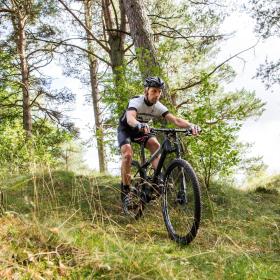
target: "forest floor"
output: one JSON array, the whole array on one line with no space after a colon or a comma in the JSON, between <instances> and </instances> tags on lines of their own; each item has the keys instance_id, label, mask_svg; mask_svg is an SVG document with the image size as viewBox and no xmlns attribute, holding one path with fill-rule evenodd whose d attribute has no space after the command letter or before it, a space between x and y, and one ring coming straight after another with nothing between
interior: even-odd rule
<instances>
[{"instance_id":1,"label":"forest floor","mask_svg":"<svg viewBox=\"0 0 280 280\"><path fill-rule=\"evenodd\" d=\"M261 186L255 190L243 191L227 186L214 186L207 192L203 191L203 207L201 227L195 240L187 246L180 246L169 239L163 221L159 202L155 202L148 206L143 217L136 221L124 216L121 210L119 190L119 178L105 175L85 176L78 176L71 172L56 171L23 176L16 176L0 181L1 195L0 234L0 279L151 279L275 279L279 279L280 271L280 206L279 180L275 180L269 187Z\"/></svg>"}]
</instances>

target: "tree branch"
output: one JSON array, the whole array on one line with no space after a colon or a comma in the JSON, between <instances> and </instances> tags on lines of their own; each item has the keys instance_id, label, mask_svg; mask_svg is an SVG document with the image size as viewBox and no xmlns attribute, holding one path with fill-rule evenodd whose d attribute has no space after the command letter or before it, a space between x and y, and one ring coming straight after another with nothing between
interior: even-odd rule
<instances>
[{"instance_id":1,"label":"tree branch","mask_svg":"<svg viewBox=\"0 0 280 280\"><path fill-rule=\"evenodd\" d=\"M120 28L119 23L119 22L116 9L113 1L111 0L110 1L114 12L116 23L117 29L119 29Z\"/></svg>"},{"instance_id":2,"label":"tree branch","mask_svg":"<svg viewBox=\"0 0 280 280\"><path fill-rule=\"evenodd\" d=\"M124 33L125 34L131 36L131 32L130 34L129 32L118 29L105 29L105 31L115 31L120 33Z\"/></svg>"},{"instance_id":3,"label":"tree branch","mask_svg":"<svg viewBox=\"0 0 280 280\"><path fill-rule=\"evenodd\" d=\"M175 19L181 18L181 16L177 15L179 16L175 16L165 17L158 15L154 14L150 14L147 16L152 17L156 17L160 19L166 20Z\"/></svg>"},{"instance_id":4,"label":"tree branch","mask_svg":"<svg viewBox=\"0 0 280 280\"><path fill-rule=\"evenodd\" d=\"M15 10L6 8L0 8L0 13L15 13Z\"/></svg>"},{"instance_id":5,"label":"tree branch","mask_svg":"<svg viewBox=\"0 0 280 280\"><path fill-rule=\"evenodd\" d=\"M95 41L107 52L109 53L110 51L105 45L100 42L101 41L97 39L91 31L92 30L89 30L86 26L71 10L62 0L58 0L70 14L71 14L88 33L92 38Z\"/></svg>"},{"instance_id":6,"label":"tree branch","mask_svg":"<svg viewBox=\"0 0 280 280\"><path fill-rule=\"evenodd\" d=\"M183 90L185 90L200 84L207 78L211 76L213 74L221 67L228 62L239 55L255 47L258 43L257 41L257 43L250 47L246 49L241 51L230 57L218 65L202 79L190 84L186 85L185 86L180 88L174 89L174 91Z\"/></svg>"},{"instance_id":7,"label":"tree branch","mask_svg":"<svg viewBox=\"0 0 280 280\"><path fill-rule=\"evenodd\" d=\"M39 97L40 96L43 94L44 94L43 89L40 89L38 93L31 103L30 102L30 107L32 107L36 102L36 101Z\"/></svg>"},{"instance_id":8,"label":"tree branch","mask_svg":"<svg viewBox=\"0 0 280 280\"><path fill-rule=\"evenodd\" d=\"M178 109L184 105L186 104L190 104L192 102L190 100L186 100L182 102L176 106L176 109Z\"/></svg>"},{"instance_id":9,"label":"tree branch","mask_svg":"<svg viewBox=\"0 0 280 280\"><path fill-rule=\"evenodd\" d=\"M127 51L135 44L134 43L130 44L127 48L124 49L124 53L126 53L126 51Z\"/></svg>"},{"instance_id":10,"label":"tree branch","mask_svg":"<svg viewBox=\"0 0 280 280\"><path fill-rule=\"evenodd\" d=\"M165 34L162 32L166 32L166 33L169 31L163 31L161 32L152 34L154 35L158 35L169 38L176 39L184 39L199 38L203 38L212 39L210 38L220 39L226 36L226 35L223 34L219 35L197 35L181 36L174 36Z\"/></svg>"},{"instance_id":11,"label":"tree branch","mask_svg":"<svg viewBox=\"0 0 280 280\"><path fill-rule=\"evenodd\" d=\"M35 37L32 39L36 40L49 43L54 44L58 46L60 45L72 47L79 49L97 58L105 63L110 66L111 66L111 63L107 61L101 57L90 51L84 48L74 44L66 43L64 42L68 41L67 39L59 42L54 41L50 40L40 39L42 38L35 38Z\"/></svg>"}]
</instances>

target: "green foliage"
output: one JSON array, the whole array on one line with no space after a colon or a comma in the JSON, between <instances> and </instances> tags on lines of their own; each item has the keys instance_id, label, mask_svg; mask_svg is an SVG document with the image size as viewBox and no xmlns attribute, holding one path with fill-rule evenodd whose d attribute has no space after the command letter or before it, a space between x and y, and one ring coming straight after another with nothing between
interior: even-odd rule
<instances>
[{"instance_id":1,"label":"green foliage","mask_svg":"<svg viewBox=\"0 0 280 280\"><path fill-rule=\"evenodd\" d=\"M61 156L61 144L70 141L75 134L71 134L64 129L58 128L49 121L40 119L41 115L35 115L39 117L33 124L33 135L31 139L26 139L26 134L22 127L22 110L20 98L17 96L19 88L17 71L13 64L11 55L7 52L0 51L0 65L1 69L0 76L0 117L1 121L0 126L0 150L1 156L0 161L1 171L1 175L11 172L17 172L31 170L35 165L53 166L58 164Z\"/></svg>"},{"instance_id":2,"label":"green foliage","mask_svg":"<svg viewBox=\"0 0 280 280\"><path fill-rule=\"evenodd\" d=\"M256 31L261 34L262 38L267 38L274 35L278 36L280 35L279 31L280 11L280 6L278 1L272 1L268 3L267 1L261 0L251 0L250 2L251 6L250 7L252 10L252 14L254 18L256 21Z\"/></svg>"},{"instance_id":3,"label":"green foliage","mask_svg":"<svg viewBox=\"0 0 280 280\"><path fill-rule=\"evenodd\" d=\"M265 63L260 65L257 71L256 77L260 78L265 85L267 89L271 88L274 84L280 84L280 80L279 76L280 70L280 60L272 61L268 61L268 59L266 59Z\"/></svg>"},{"instance_id":4,"label":"green foliage","mask_svg":"<svg viewBox=\"0 0 280 280\"><path fill-rule=\"evenodd\" d=\"M248 185L255 184L255 182L259 180L259 178L266 177L267 175L266 171L268 166L263 163L262 158L263 157L254 157L250 158L244 158L242 164L242 169L245 170L246 180ZM246 144L248 145L244 145L244 149L245 149L248 151L251 147L253 145Z\"/></svg>"},{"instance_id":5,"label":"green foliage","mask_svg":"<svg viewBox=\"0 0 280 280\"><path fill-rule=\"evenodd\" d=\"M25 132L20 121L11 122L7 121L0 124L0 152L1 156L0 161L2 175L8 172L17 172L15 173L31 170L33 170L36 165L40 165L45 167L50 166L56 166L59 162L62 152L61 144L69 141L74 137L70 133L54 126L50 123L36 122L34 124L34 133L31 139L27 140Z\"/></svg>"},{"instance_id":6,"label":"green foliage","mask_svg":"<svg viewBox=\"0 0 280 280\"><path fill-rule=\"evenodd\" d=\"M108 107L107 114L108 112L108 117L105 123L110 126L116 127L118 123L118 120L126 108L128 103L129 99L135 96L141 95L143 92L143 88L141 76L138 70L132 68L130 69L122 68L124 69L119 69L119 79L115 81L115 77L109 74L106 78L104 82L105 82L105 89L102 94L103 98L102 100Z\"/></svg>"},{"instance_id":7,"label":"green foliage","mask_svg":"<svg viewBox=\"0 0 280 280\"><path fill-rule=\"evenodd\" d=\"M28 145L26 145L26 136L21 124L19 123L12 125L10 123L6 123L6 125L1 125L0 128L1 132L0 133L1 142L0 140L1 166L2 172L5 167L7 169L13 169L24 165L24 163L29 164L29 160Z\"/></svg>"},{"instance_id":8,"label":"green foliage","mask_svg":"<svg viewBox=\"0 0 280 280\"><path fill-rule=\"evenodd\" d=\"M279 1L275 1L255 0L251 0L249 3L248 8L251 14L255 21L255 30L258 35L265 39L272 37L279 37L280 35L279 29L280 15L280 5ZM265 63L261 64L257 72L256 76L262 80L265 84L266 88L270 88L274 84L279 84L280 82L279 76L280 70L280 59L276 60L270 61L266 59Z\"/></svg>"},{"instance_id":9,"label":"green foliage","mask_svg":"<svg viewBox=\"0 0 280 280\"><path fill-rule=\"evenodd\" d=\"M16 96L13 94L18 88L15 81L13 77L14 77L17 72L12 66L11 62L13 57L7 52L0 50L0 93L0 119L3 123L3 120L8 120L12 121L16 118L20 117L21 111L19 106L17 106L18 104Z\"/></svg>"},{"instance_id":10,"label":"green foliage","mask_svg":"<svg viewBox=\"0 0 280 280\"><path fill-rule=\"evenodd\" d=\"M238 133L241 128L243 122L250 117L257 117L261 115L264 109L264 103L256 97L254 92L249 92L244 89L226 93L220 85L220 80L228 78L233 71L230 67L225 67L218 73L211 78L204 70L200 74L197 91L186 91L177 92L177 110L173 108L169 105L170 111L179 116L201 126L202 130L202 134L197 138L188 138L185 144L187 153L186 157L193 165L207 187L209 187L211 180L216 176L229 176L234 172L236 167L242 165L244 161L249 161L246 157L246 146L238 142ZM132 71L125 71L130 74L123 84L119 84L119 88L107 88L106 102L110 103L111 113L114 117L110 121L115 125L123 112L128 101L132 96L139 95L143 90L140 77ZM167 104L166 100L162 101ZM114 98L118 95L117 99Z\"/></svg>"},{"instance_id":11,"label":"green foliage","mask_svg":"<svg viewBox=\"0 0 280 280\"><path fill-rule=\"evenodd\" d=\"M154 34L154 41L157 51L157 59L161 65L152 67L151 72L155 75L159 75L165 80L168 85L168 94L174 94L173 89L194 78L193 75L197 73L203 68L202 64L207 60L214 46L214 42L220 40L221 36L216 36L218 24L223 20L219 10L214 11L213 7L202 5L178 4L171 1L163 1L154 0L147 6ZM110 74L105 77L105 92L101 95L106 97L102 100L110 109L108 113L110 120L113 119L113 123L116 124L116 119L123 111L130 97L137 95L142 94L143 90L142 84L143 80L141 73L146 65L150 54L148 50L137 49L135 52L135 57L140 51L139 66L135 60L130 61L126 60L123 68L119 71L122 78L117 81ZM170 110L174 110L173 105L164 95L164 103L170 106ZM207 29L207 37L203 36Z\"/></svg>"},{"instance_id":12,"label":"green foliage","mask_svg":"<svg viewBox=\"0 0 280 280\"><path fill-rule=\"evenodd\" d=\"M157 57L152 57L154 56L151 51L151 50L144 48L136 48L135 50L138 61L139 69L142 75L142 79L144 79L150 76L161 76L162 70L159 64L158 65ZM155 60L156 58L156 62Z\"/></svg>"},{"instance_id":13,"label":"green foliage","mask_svg":"<svg viewBox=\"0 0 280 280\"><path fill-rule=\"evenodd\" d=\"M204 131L199 138L189 139L186 145L189 158L208 186L212 177L218 175L227 175L243 160L241 156L244 150L237 140L237 135L243 121L250 117L258 116L262 113L264 104L259 100L255 98L255 94L244 89L235 92L225 93L220 85L231 80L236 73L226 64L216 68L212 61L219 50L216 44L224 38L219 32L219 26L226 14L225 9L217 9L217 3L184 1L178 2L154 0L148 6L157 52L157 58L160 62L160 67L151 70L157 75L161 75L168 85L168 98L164 97L163 101L169 108L171 112L201 126ZM6 148L2 147L4 155L5 166L16 159L15 164L19 169L26 168L27 161L44 162L55 164L61 156L65 159L69 156L62 152L60 144L65 142L69 143L71 136L65 132L43 121L35 121L34 126L34 135L32 141L25 143L23 132L19 127L19 122L12 122L21 113L20 102L18 97L21 87L18 77L18 67L13 66L16 50L16 41L11 30L11 24L0 43L5 46L5 54L0 53L0 66L5 69L0 73L5 82L0 84L0 105L4 108L0 113L1 118L7 117L10 128L7 124L1 127ZM29 5L25 12L29 15L26 24L28 28L27 37L27 55L31 66L30 73L30 85L31 103L33 107L34 117L41 118L42 112L35 115L35 109L42 110L45 118L59 119L61 115L58 111L54 110L54 99L60 102L71 101L71 96L66 96L62 93L54 94L50 89L50 79L41 76L39 69L53 59L53 49L57 50L58 46L46 41L50 38L54 41L58 39L59 28L49 24L49 16L53 16L57 10L56 1L25 1L22 9ZM143 93L142 78L141 73L147 62L148 52L130 49L131 38L126 37L125 48L129 49L131 53L126 53L124 65L118 69L109 70L104 74L100 72L104 69L102 62L99 68L98 80L105 109L103 112L104 128L115 129L118 123L118 119L124 111L130 98ZM77 76L82 77L88 76L77 67L78 63L74 62L73 67ZM102 27L98 23L97 17L94 33L100 40ZM135 59L140 52L143 59L139 67ZM101 54L108 60L108 55L96 47L96 53ZM81 64L86 55L79 54L77 59ZM66 49L68 54L75 48L71 46ZM1 27L8 24L1 22ZM4 17L11 19L8 14Z\"/></svg>"},{"instance_id":14,"label":"green foliage","mask_svg":"<svg viewBox=\"0 0 280 280\"><path fill-rule=\"evenodd\" d=\"M150 7L152 16L151 17L153 30L156 35L155 40L157 48L157 53L160 62L165 74L168 78L170 90L174 95L178 94L172 89L178 88L195 80L201 71L206 68L210 59L217 51L217 43L224 38L218 31L219 26L223 20L226 11L222 9L216 9L212 6L205 3L187 3L183 1L180 4L169 1L164 2L157 0ZM156 16L160 13L160 17Z\"/></svg>"},{"instance_id":15,"label":"green foliage","mask_svg":"<svg viewBox=\"0 0 280 280\"><path fill-rule=\"evenodd\" d=\"M83 157L82 157L84 152L83 147L79 142L75 141L71 140L73 141L66 141L59 147L60 163L59 167L60 166L64 167L66 171L73 170L76 172L83 171L87 170L87 167L84 162Z\"/></svg>"},{"instance_id":16,"label":"green foliage","mask_svg":"<svg viewBox=\"0 0 280 280\"><path fill-rule=\"evenodd\" d=\"M51 63L54 58L54 54L56 47L53 41L59 40L60 31L53 22L57 11L56 5L56 1L51 0L45 1L4 1L5 3L0 2L0 7L9 12L0 12L1 18L6 19L0 21L0 27L6 30L2 35L0 39L0 66L1 70L0 75L0 106L4 108L4 111L1 110L0 115L12 120L16 117L23 117L23 84L22 82L24 73L20 59L19 44L23 44L27 70L24 71L29 75L27 80L29 104L31 108L32 119L47 119L54 122L63 123L67 126L67 121L58 109L58 105L72 102L74 98L70 91L65 88L58 90L54 90L51 86L52 79L41 70ZM24 40L20 41L19 30L20 23L24 25Z\"/></svg>"},{"instance_id":17,"label":"green foliage","mask_svg":"<svg viewBox=\"0 0 280 280\"><path fill-rule=\"evenodd\" d=\"M244 150L238 140L238 133L241 127L243 121L250 117L261 115L263 110L264 104L261 100L256 98L254 92L248 92L243 89L239 91L228 93L223 92L222 88L217 83L211 82L203 72L201 76L202 83L199 91L193 96L194 102L192 106L188 106L180 110L181 116L201 126L202 132L200 136L196 138L188 139L187 144L188 158L196 168L198 172L203 178L205 184L208 188L211 178L215 175L227 176L233 171L233 167L237 166L243 158Z\"/></svg>"}]
</instances>

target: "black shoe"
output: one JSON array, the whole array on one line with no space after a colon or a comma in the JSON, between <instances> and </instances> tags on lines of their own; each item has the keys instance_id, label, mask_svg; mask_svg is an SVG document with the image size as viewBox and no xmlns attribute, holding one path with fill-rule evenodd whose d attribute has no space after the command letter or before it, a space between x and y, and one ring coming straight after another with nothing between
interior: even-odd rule
<instances>
[{"instance_id":1,"label":"black shoe","mask_svg":"<svg viewBox=\"0 0 280 280\"><path fill-rule=\"evenodd\" d=\"M124 195L123 205L125 209L129 210L133 209L133 195L135 195L131 192L129 192Z\"/></svg>"},{"instance_id":2,"label":"black shoe","mask_svg":"<svg viewBox=\"0 0 280 280\"><path fill-rule=\"evenodd\" d=\"M123 205L124 199L126 194L130 192L130 187L127 185L123 185L123 183L120 184L121 196L121 201Z\"/></svg>"}]
</instances>

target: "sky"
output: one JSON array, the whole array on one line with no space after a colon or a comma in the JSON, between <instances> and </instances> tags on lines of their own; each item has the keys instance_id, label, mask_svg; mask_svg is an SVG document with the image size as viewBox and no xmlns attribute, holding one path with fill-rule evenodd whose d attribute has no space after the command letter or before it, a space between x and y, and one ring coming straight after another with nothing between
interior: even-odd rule
<instances>
[{"instance_id":1,"label":"sky","mask_svg":"<svg viewBox=\"0 0 280 280\"><path fill-rule=\"evenodd\" d=\"M234 82L225 86L226 91L245 88L256 92L256 96L266 102L265 111L261 117L257 119L251 119L245 122L239 134L239 140L243 142L248 142L253 144L251 151L247 152L252 156L263 156L264 163L268 165L268 174L280 173L280 166L279 162L280 154L280 86L273 87L273 92L266 90L264 86L260 80L253 78L259 65L265 61L266 57L271 60L279 58L279 53L280 39L273 38L264 42L260 41L255 48L230 61L230 65L232 65L237 74ZM221 28L221 33L236 33L232 37L220 45L221 51L217 58L217 62L222 61L237 53L254 45L259 40L254 33L254 23L250 16L240 12L236 11L226 18ZM74 109L71 113L71 118L80 129L80 136L85 142L93 138L91 133L94 121L92 106L85 103L84 95L87 93L78 80L62 77L57 79L55 83L61 86L62 81L76 93L76 103ZM93 169L98 169L98 164L96 146L95 142L91 141L92 147L85 146L85 151L84 158L89 167ZM116 157L114 162L109 162L108 168L110 173L115 174L119 174L119 164L120 158ZM61 71L58 67L51 70L56 73L59 78Z\"/></svg>"},{"instance_id":2,"label":"sky","mask_svg":"<svg viewBox=\"0 0 280 280\"><path fill-rule=\"evenodd\" d=\"M249 155L256 156L263 156L264 163L268 165L268 174L280 172L279 160L280 156L280 86L274 86L271 90L266 90L264 84L258 79L254 78L256 71L260 64L264 62L267 57L270 60L279 59L279 54L280 38L272 38L264 42L260 41L255 48L241 55L242 59L233 59L230 63L238 73L234 82L226 86L226 90L231 90L245 88L245 89L255 91L257 97L266 102L265 111L260 118L246 121L241 130L239 136L240 141L254 144ZM254 45L258 40L253 32L254 28L254 23L250 17L243 13L236 12L230 17L225 20L222 29L227 32L236 31L235 36L226 42L221 47L222 51L219 56L223 58Z\"/></svg>"}]
</instances>

